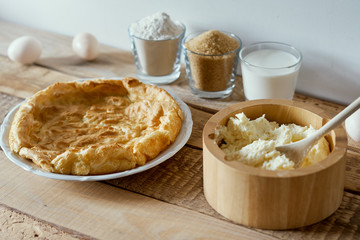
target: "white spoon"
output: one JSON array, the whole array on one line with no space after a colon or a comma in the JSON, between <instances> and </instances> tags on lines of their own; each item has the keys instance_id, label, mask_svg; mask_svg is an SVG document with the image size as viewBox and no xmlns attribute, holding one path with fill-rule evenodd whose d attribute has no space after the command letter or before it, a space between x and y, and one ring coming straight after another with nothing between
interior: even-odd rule
<instances>
[{"instance_id":1,"label":"white spoon","mask_svg":"<svg viewBox=\"0 0 360 240\"><path fill-rule=\"evenodd\" d=\"M333 118L313 134L306 138L296 142L276 147L276 149L287 156L291 160L295 163L295 168L299 167L302 163L308 152L317 141L327 133L334 128L340 124L355 111L360 108L360 97L359 97L342 111Z\"/></svg>"}]
</instances>

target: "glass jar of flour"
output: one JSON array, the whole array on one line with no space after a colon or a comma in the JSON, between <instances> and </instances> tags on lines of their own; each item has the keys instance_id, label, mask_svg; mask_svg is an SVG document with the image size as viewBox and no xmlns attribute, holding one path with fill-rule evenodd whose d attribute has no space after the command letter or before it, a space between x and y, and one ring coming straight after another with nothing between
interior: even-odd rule
<instances>
[{"instance_id":1,"label":"glass jar of flour","mask_svg":"<svg viewBox=\"0 0 360 240\"><path fill-rule=\"evenodd\" d=\"M132 49L139 78L144 82L155 84L167 84L172 82L179 78L180 74L181 43L185 33L185 26L180 22L171 20L168 14L164 13L156 13L156 14L146 17L130 25L128 30L131 42Z\"/></svg>"}]
</instances>

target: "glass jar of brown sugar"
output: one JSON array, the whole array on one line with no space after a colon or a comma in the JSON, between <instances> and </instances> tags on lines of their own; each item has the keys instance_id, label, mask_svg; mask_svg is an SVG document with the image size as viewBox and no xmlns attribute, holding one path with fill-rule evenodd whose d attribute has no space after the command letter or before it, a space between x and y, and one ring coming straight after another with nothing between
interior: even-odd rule
<instances>
[{"instance_id":1,"label":"glass jar of brown sugar","mask_svg":"<svg viewBox=\"0 0 360 240\"><path fill-rule=\"evenodd\" d=\"M198 32L190 34L184 39L183 44L185 56L186 70L190 88L195 95L204 98L224 98L232 94L235 84L235 78L238 61L238 55L242 44L240 38L233 34L214 30L210 30L205 32Z\"/></svg>"}]
</instances>

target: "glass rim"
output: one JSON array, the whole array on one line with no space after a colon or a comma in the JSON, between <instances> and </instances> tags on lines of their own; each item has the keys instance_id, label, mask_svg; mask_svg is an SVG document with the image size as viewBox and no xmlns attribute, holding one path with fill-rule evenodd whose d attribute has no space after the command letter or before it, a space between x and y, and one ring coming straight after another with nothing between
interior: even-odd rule
<instances>
[{"instance_id":1,"label":"glass rim","mask_svg":"<svg viewBox=\"0 0 360 240\"><path fill-rule=\"evenodd\" d=\"M186 49L185 43L188 37L195 35L194 36L194 37L199 35L202 33L209 31L210 30L207 30L203 31L199 31L193 32L188 35L185 37L184 38L182 42L182 46L184 49L185 50L197 55L202 56L206 56L210 57L215 56L222 56L229 55L233 53L239 52L242 46L242 42L240 38L236 35L230 32L217 30L219 31L226 34L226 35L230 36L238 41L239 45L237 48L229 52L222 54L213 54L215 55L197 53L187 48ZM191 39L193 39L192 37Z\"/></svg>"},{"instance_id":2,"label":"glass rim","mask_svg":"<svg viewBox=\"0 0 360 240\"><path fill-rule=\"evenodd\" d=\"M264 42L259 42L253 43L241 49L241 50L239 53L239 57L241 62L249 66L258 68L269 69L283 69L292 68L298 65L300 65L303 59L303 56L300 50L293 46L292 45L280 42L272 41L262 41ZM250 63L243 58L245 57L242 57L242 53L249 48L252 47L259 45L262 45L260 44L265 44L281 46L286 47L295 51L299 56L299 57L294 56L295 55L287 51L286 52L290 54L297 58L297 60L295 63L288 66L282 67L266 67L260 66ZM274 49L270 47L271 48L264 48L267 49ZM265 50L263 49L256 49L259 50Z\"/></svg>"},{"instance_id":3,"label":"glass rim","mask_svg":"<svg viewBox=\"0 0 360 240\"><path fill-rule=\"evenodd\" d=\"M129 36L134 38L146 41L159 42L163 41L167 41L177 39L182 37L182 35L185 35L186 27L182 22L175 20L174 22L181 25L183 29L183 31L179 34L173 37L168 38L164 39L148 39L139 37L131 33L131 26L136 23L140 21L141 20L134 22L130 24L128 28L128 32Z\"/></svg>"}]
</instances>

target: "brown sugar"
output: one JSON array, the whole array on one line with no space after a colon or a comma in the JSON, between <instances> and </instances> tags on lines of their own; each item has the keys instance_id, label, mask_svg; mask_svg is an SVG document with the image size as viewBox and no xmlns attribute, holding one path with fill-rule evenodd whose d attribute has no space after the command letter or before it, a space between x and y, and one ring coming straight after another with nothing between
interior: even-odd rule
<instances>
[{"instance_id":1,"label":"brown sugar","mask_svg":"<svg viewBox=\"0 0 360 240\"><path fill-rule=\"evenodd\" d=\"M232 51L239 47L239 44L237 40L219 31L215 30L210 30L205 32L198 36L192 39L185 44L188 49L194 52L199 54L210 55L219 55L227 53Z\"/></svg>"},{"instance_id":2,"label":"brown sugar","mask_svg":"<svg viewBox=\"0 0 360 240\"><path fill-rule=\"evenodd\" d=\"M190 65L191 73L196 88L203 91L220 91L229 88L228 84L232 76L236 61L238 51L233 51L239 48L240 44L238 40L226 34L216 30L211 30L201 34L185 43L185 47L192 52L187 51L188 60Z\"/></svg>"}]
</instances>

